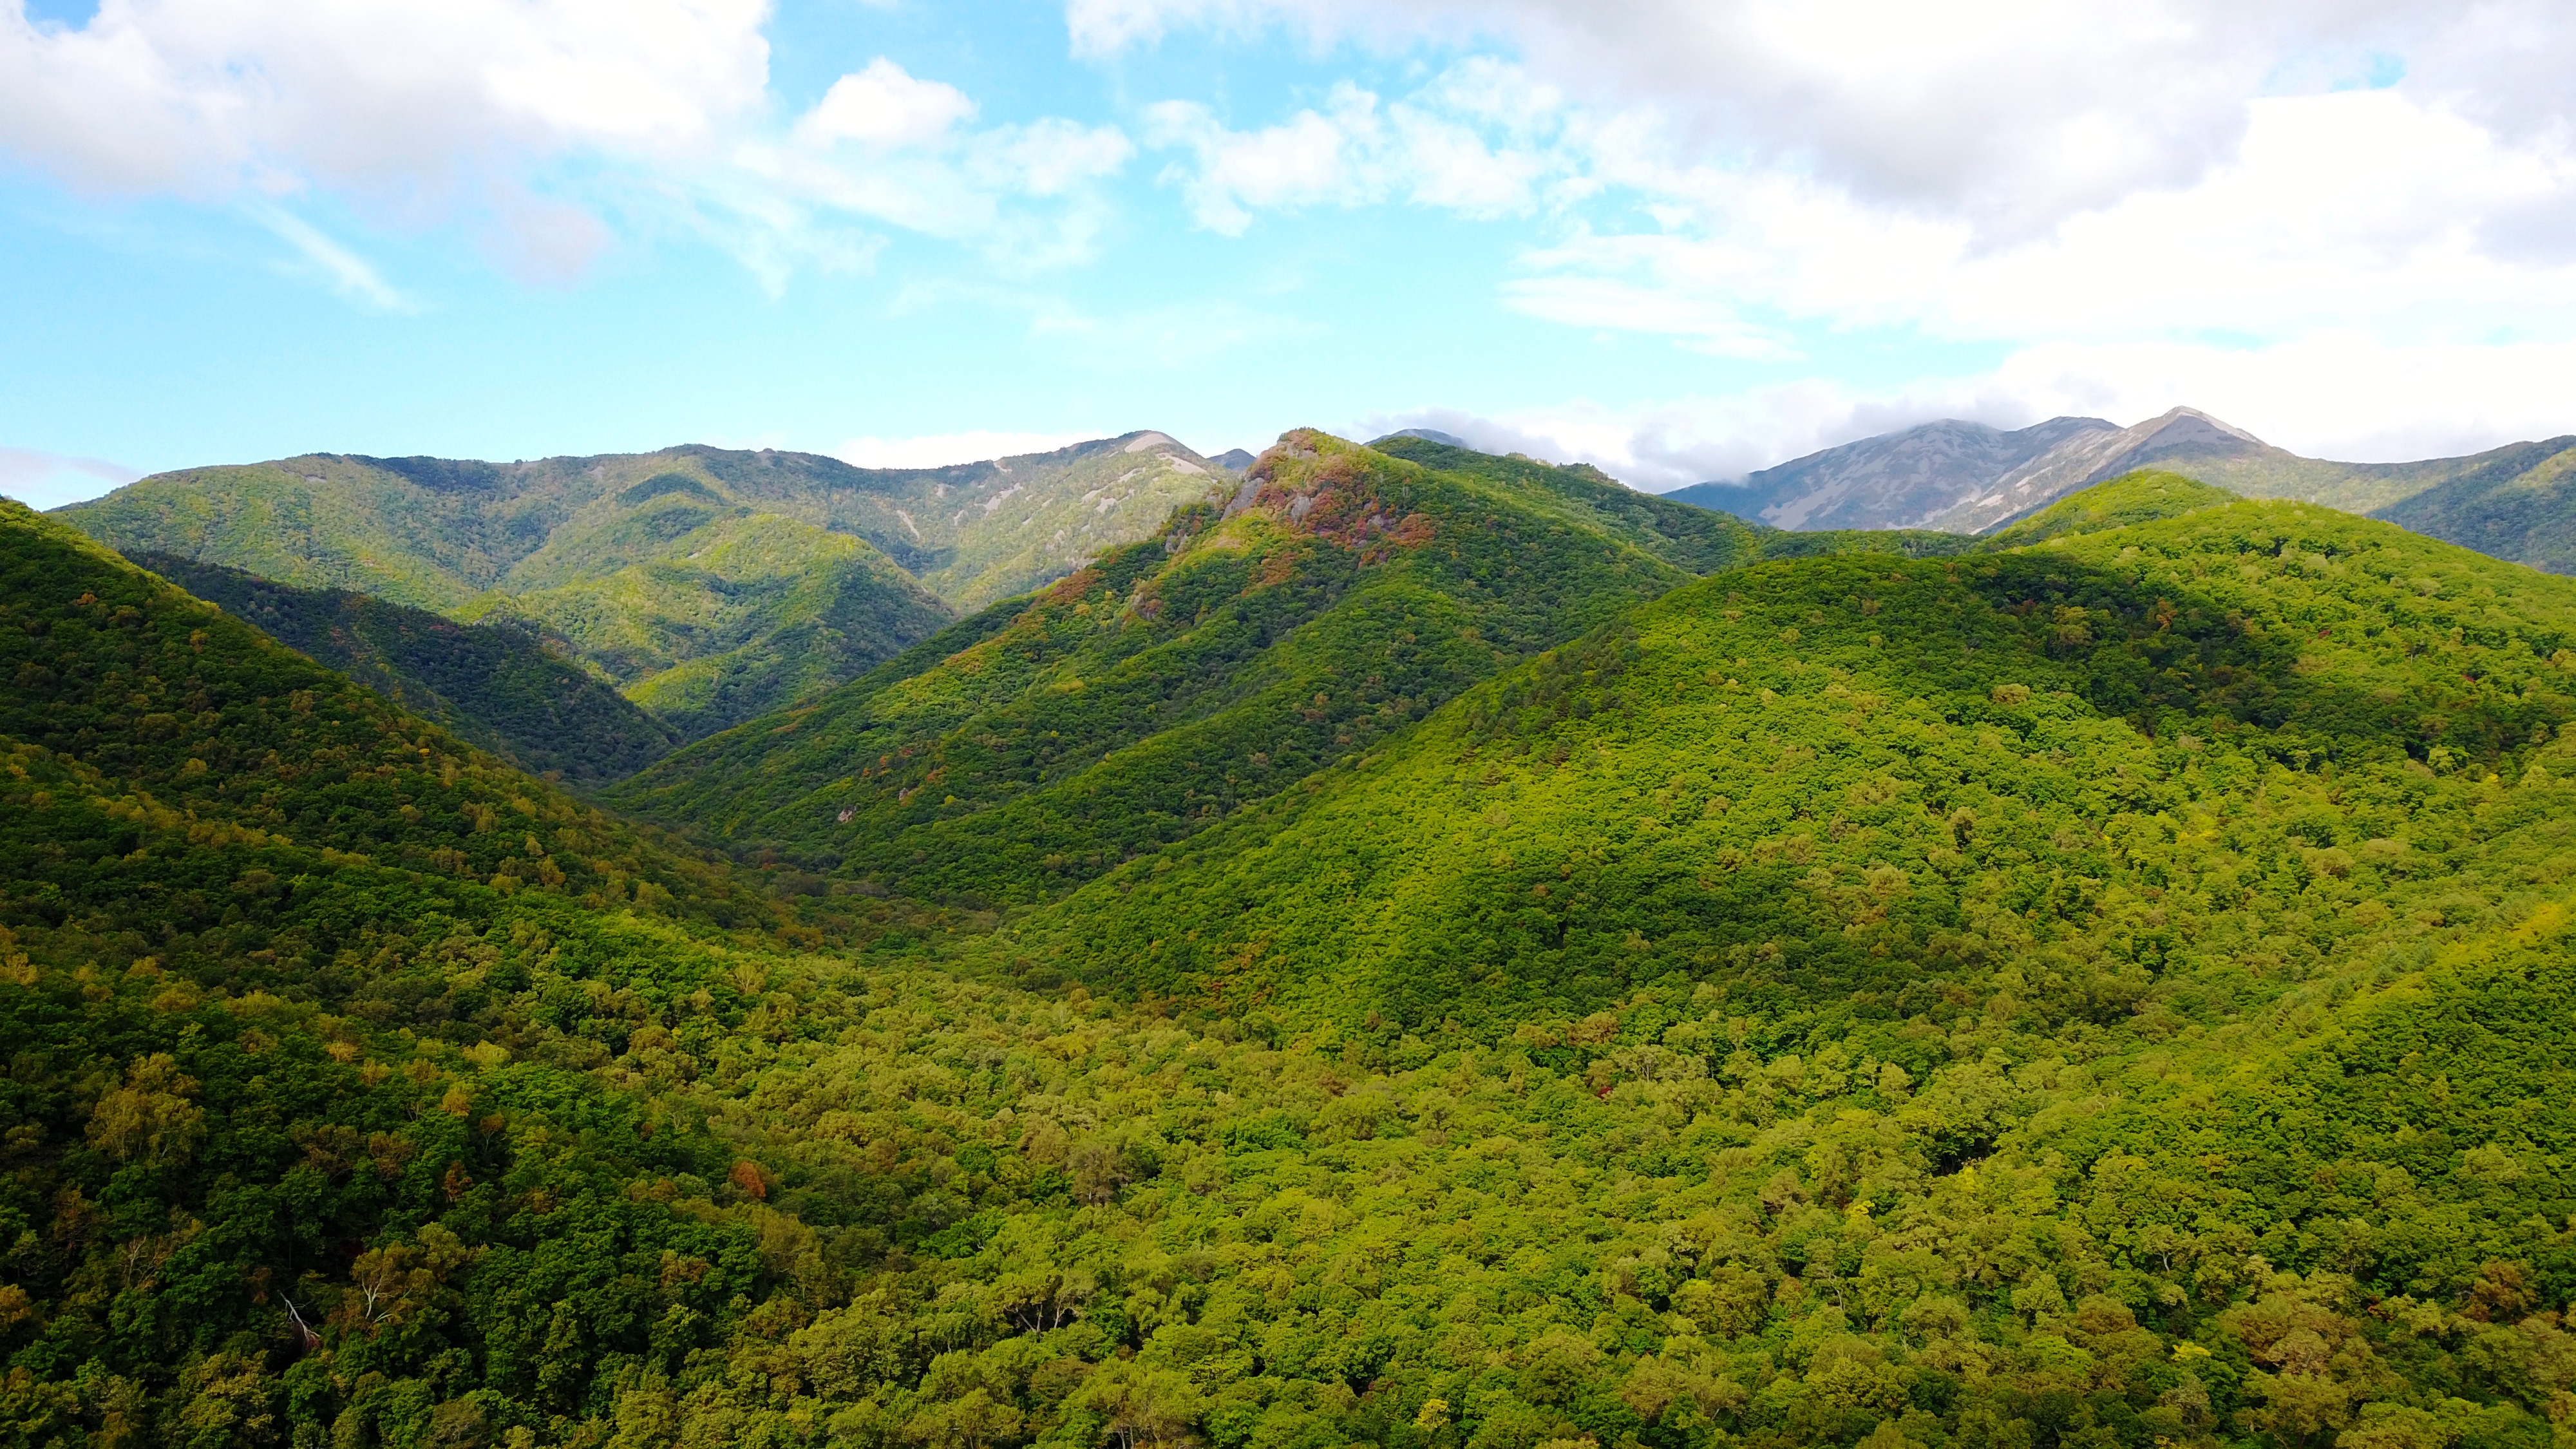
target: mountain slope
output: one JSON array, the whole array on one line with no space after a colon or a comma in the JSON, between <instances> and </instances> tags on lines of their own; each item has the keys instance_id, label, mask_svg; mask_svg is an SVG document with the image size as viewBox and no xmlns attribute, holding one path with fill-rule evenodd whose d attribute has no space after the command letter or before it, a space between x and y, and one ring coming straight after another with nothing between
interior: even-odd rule
<instances>
[{"instance_id":1,"label":"mountain slope","mask_svg":"<svg viewBox=\"0 0 2576 1449\"><path fill-rule=\"evenodd\" d=\"M1847 443L1751 474L1741 483L1703 483L1663 496L1786 529L1925 529L1958 533L1983 533L2092 483L2149 468L2182 474L2241 496L2292 499L2394 519L2404 501L2458 478L2463 496L2540 465L2576 440L2516 444L2467 457L2392 464L2356 464L2300 457L2191 408L2178 408L2124 430L2100 419L2063 417L2015 433L1950 419ZM2467 523L2435 535L2466 543Z\"/></svg>"},{"instance_id":2,"label":"mountain slope","mask_svg":"<svg viewBox=\"0 0 2576 1449\"><path fill-rule=\"evenodd\" d=\"M82 752L0 740L0 1220L11 1244L0 1302L0 1432L23 1444L1123 1444L2008 1449L2544 1449L2570 1392L2576 958L2565 900L2576 861L2561 635L2575 587L2315 510L2242 503L1986 558L1771 561L1687 586L1454 702L1267 819L1333 827L1277 882L1363 904L1400 885L1419 923L1354 913L1353 933L1475 952L1523 908L1528 950L1416 1018L1382 992L1114 1003L1042 982L1062 914L955 941L921 918L858 965L517 874L513 891L384 863L409 844L479 852L495 836L437 793L539 831L600 830L593 854L647 868L658 844L578 808L39 520L0 513L0 713ZM1075 897L1166 911L1251 814ZM1222 980L1291 987L1277 957L1321 938L1251 889L1222 926L1255 931ZM313 820L376 859L230 831L259 810ZM1078 951L1064 964L1139 983L1196 942L1146 940L1125 963ZM672 881L683 914L740 887L720 871ZM176 779L194 819L95 771ZM923 942L995 969L982 981L923 968ZM1441 860L1498 887L1490 898L1435 888ZM1000 639L1018 615L996 609L949 631Z\"/></svg>"},{"instance_id":3,"label":"mountain slope","mask_svg":"<svg viewBox=\"0 0 2576 1449\"><path fill-rule=\"evenodd\" d=\"M2238 495L2172 472L2141 470L2087 488L1976 539L1976 550L1984 552L2017 548L2073 534L2091 533L2169 518L2237 501Z\"/></svg>"},{"instance_id":4,"label":"mountain slope","mask_svg":"<svg viewBox=\"0 0 2576 1449\"><path fill-rule=\"evenodd\" d=\"M2475 465L2380 510L2375 516L2494 556L2560 574L2576 573L2576 437L2561 437L2538 443L2517 445L2467 460Z\"/></svg>"},{"instance_id":5,"label":"mountain slope","mask_svg":"<svg viewBox=\"0 0 2576 1449\"><path fill-rule=\"evenodd\" d=\"M446 891L483 898L531 887L597 903L694 901L731 919L747 909L725 871L520 774L218 609L12 502L0 508L0 596L8 609L0 636L0 733L63 785L51 808L90 819L90 837L116 846L86 854L49 845L12 856L45 911L90 917L90 930L126 911L171 913L191 931L241 914L223 895L225 859L246 848L321 874L388 872L433 895ZM60 838L66 823L20 818L25 839ZM273 884L293 873L265 865ZM302 888L281 885L280 903Z\"/></svg>"},{"instance_id":6,"label":"mountain slope","mask_svg":"<svg viewBox=\"0 0 2576 1449\"><path fill-rule=\"evenodd\" d=\"M63 518L114 548L231 566L301 588L344 588L466 620L515 615L539 624L693 736L856 674L921 637L958 606L973 609L1059 576L1100 551L1150 534L1178 503L1198 497L1225 475L1163 434L1146 432L1029 456L930 470L862 470L819 455L681 447L653 453L507 463L319 456L159 475L63 511ZM713 546L753 571L740 579L689 557Z\"/></svg>"},{"instance_id":7,"label":"mountain slope","mask_svg":"<svg viewBox=\"0 0 2576 1449\"><path fill-rule=\"evenodd\" d=\"M1758 553L1763 531L1732 518L1714 521L1702 510L1628 488L1587 464L1551 466L1521 457L1483 453L1419 429L1378 439L1368 445L1371 450L1437 470L1469 476L1509 490L1521 506L1542 511L1569 524L1600 532L1698 574L1748 561Z\"/></svg>"},{"instance_id":8,"label":"mountain slope","mask_svg":"<svg viewBox=\"0 0 2576 1449\"><path fill-rule=\"evenodd\" d=\"M66 520L121 551L152 551L225 564L296 585L341 587L448 613L489 589L538 589L616 572L653 548L729 506L776 514L869 541L953 605L972 608L1045 582L1104 548L1150 534L1169 510L1210 485L1207 463L1163 434L1144 432L1040 454L935 469L869 470L814 454L685 446L644 454L557 458L504 464L424 458L309 457L157 475L61 512ZM643 519L678 504L707 511L693 522Z\"/></svg>"},{"instance_id":9,"label":"mountain slope","mask_svg":"<svg viewBox=\"0 0 2576 1449\"><path fill-rule=\"evenodd\" d=\"M458 624L439 615L341 590L298 589L231 568L145 553L133 561L253 625L269 635L529 773L558 772L577 782L598 783L630 775L680 742L682 736L590 675L557 657L520 630Z\"/></svg>"},{"instance_id":10,"label":"mountain slope","mask_svg":"<svg viewBox=\"0 0 2576 1449\"><path fill-rule=\"evenodd\" d=\"M609 556L624 563L616 572L517 594L490 594L459 612L470 618L513 622L555 638L608 673L633 700L688 738L701 737L857 676L949 623L951 611L881 553L857 537L830 532L783 516L731 509L648 550L630 533ZM672 509L653 520L670 527Z\"/></svg>"},{"instance_id":11,"label":"mountain slope","mask_svg":"<svg viewBox=\"0 0 2576 1449\"><path fill-rule=\"evenodd\" d=\"M1752 531L1707 513L1641 499L1605 479L1467 454L1484 472L1442 472L1314 433L1294 432L1262 457L1234 491L1177 513L1162 538L1116 551L1037 597L968 621L854 685L689 749L617 790L625 807L919 895L1032 900L1209 825L1371 742L1505 664L1737 555Z\"/></svg>"},{"instance_id":12,"label":"mountain slope","mask_svg":"<svg viewBox=\"0 0 2576 1449\"><path fill-rule=\"evenodd\" d=\"M1059 959L1086 978L1165 998L1260 1002L1293 1018L1505 1021L1547 1009L1579 1015L1673 973L1761 993L1904 992L1936 980L1970 937L2022 939L2027 930L1992 916L1997 894L2082 875L2087 903L2138 892L2197 858L2174 831L2225 829L2246 871L2301 871L2322 901L2371 850L2511 851L2503 813L2453 769L2501 770L2576 712L2565 665L2576 660L2576 588L2369 521L2292 504L2236 503L1968 561L1849 557L1760 565L1698 583L1464 698L1361 768L1089 886L1031 924L1009 949ZM2122 916L2087 905L2063 919L2066 990L2089 991ZM2331 808L2270 803L2312 798L2326 767L2350 781Z\"/></svg>"},{"instance_id":13,"label":"mountain slope","mask_svg":"<svg viewBox=\"0 0 2576 1449\"><path fill-rule=\"evenodd\" d=\"M1934 522L2008 478L2074 443L2116 434L2115 426L2102 419L2062 417L2011 433L1959 419L1935 422L1826 449L1750 475L1740 484L1705 483L1671 493L1667 497L1790 530L1942 527Z\"/></svg>"}]
</instances>

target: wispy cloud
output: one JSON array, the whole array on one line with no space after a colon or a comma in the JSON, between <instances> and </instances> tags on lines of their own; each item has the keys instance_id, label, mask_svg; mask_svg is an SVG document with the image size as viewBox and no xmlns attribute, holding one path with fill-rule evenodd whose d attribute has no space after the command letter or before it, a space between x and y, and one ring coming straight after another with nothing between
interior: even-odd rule
<instances>
[{"instance_id":1,"label":"wispy cloud","mask_svg":"<svg viewBox=\"0 0 2576 1449\"><path fill-rule=\"evenodd\" d=\"M0 493L42 510L102 495L141 476L139 470L98 458L62 455L33 449L0 446Z\"/></svg>"},{"instance_id":2,"label":"wispy cloud","mask_svg":"<svg viewBox=\"0 0 2576 1449\"><path fill-rule=\"evenodd\" d=\"M273 204L255 203L245 206L246 215L290 245L303 260L298 270L314 275L347 298L378 311L400 313L420 311L418 304L386 281L373 265L302 219Z\"/></svg>"}]
</instances>

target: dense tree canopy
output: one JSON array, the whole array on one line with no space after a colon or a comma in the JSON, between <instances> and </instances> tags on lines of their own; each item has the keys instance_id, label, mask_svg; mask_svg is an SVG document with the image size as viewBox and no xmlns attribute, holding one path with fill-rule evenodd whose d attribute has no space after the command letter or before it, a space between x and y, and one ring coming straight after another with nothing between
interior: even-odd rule
<instances>
[{"instance_id":1,"label":"dense tree canopy","mask_svg":"<svg viewBox=\"0 0 2576 1449\"><path fill-rule=\"evenodd\" d=\"M1179 518L1174 538L1036 603L973 618L794 721L972 718L1103 729L1143 792L1206 793L1216 750L1328 729L1282 780L1117 848L1007 913L951 914L784 855L735 866L561 795L22 510L0 514L0 1286L0 1433L25 1444L574 1445L1858 1446L1874 1449L2545 1449L2576 1412L2576 983L2565 883L2576 876L2576 586L2313 507L2086 500L2062 534L2018 551L1738 560L1698 582L1638 539L1508 555L1609 601L1551 639L1460 584L1427 622L1374 632L1356 610L1307 655L1331 697L1161 755L1122 713L1042 712L1029 679L1101 681L1217 657L1170 628L1315 579L1311 623L1408 569L1396 499L1489 487L1317 440L1267 475L1293 486L1338 456L1375 501L1346 519L1308 485ZM994 803L899 839L944 869L1023 879L1022 815ZM1446 702L1344 707L1402 633L1421 657L1467 659ZM1001 801L1001 770L952 773Z\"/></svg>"}]
</instances>

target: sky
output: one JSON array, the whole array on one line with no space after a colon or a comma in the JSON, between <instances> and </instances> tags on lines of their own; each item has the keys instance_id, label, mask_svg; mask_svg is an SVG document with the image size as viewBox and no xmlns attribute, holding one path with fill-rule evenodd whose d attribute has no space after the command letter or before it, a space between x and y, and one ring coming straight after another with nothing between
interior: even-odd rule
<instances>
[{"instance_id":1,"label":"sky","mask_svg":"<svg viewBox=\"0 0 2576 1449\"><path fill-rule=\"evenodd\" d=\"M0 492L53 507L155 470L319 452L517 458L706 443L827 451L866 465L931 465L1155 427L1209 454L1312 425L1353 437L1427 425L1666 491L1939 416L2017 427L2068 412L2128 423L2189 404L2303 454L2369 461L2450 455L2576 429L2576 8L2557 0L1988 0L567 0L0 0Z\"/></svg>"}]
</instances>

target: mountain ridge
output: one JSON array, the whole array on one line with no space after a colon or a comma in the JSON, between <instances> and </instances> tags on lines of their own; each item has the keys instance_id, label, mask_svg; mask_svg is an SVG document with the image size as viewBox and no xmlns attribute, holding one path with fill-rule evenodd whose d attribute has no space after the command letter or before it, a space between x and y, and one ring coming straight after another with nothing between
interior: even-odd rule
<instances>
[{"instance_id":1,"label":"mountain ridge","mask_svg":"<svg viewBox=\"0 0 2576 1449\"><path fill-rule=\"evenodd\" d=\"M155 475L56 515L115 548L224 565L300 588L341 588L466 621L516 617L566 648L692 737L858 674L966 611L1052 580L1100 552L1152 532L1171 511L1231 475L1160 432L1146 430L1042 452L927 469L861 469L824 455L683 445L650 453L571 456L517 462L323 455ZM708 563L721 554L753 572L736 578Z\"/></svg>"},{"instance_id":2,"label":"mountain ridge","mask_svg":"<svg viewBox=\"0 0 2576 1449\"><path fill-rule=\"evenodd\" d=\"M2473 455L2396 464L2356 464L2301 457L2193 408L2177 407L2125 429L2098 418L2065 416L2013 432L1961 420L1940 420L1840 444L1749 475L1739 483L1701 483L1662 495L1779 527L1915 528L1958 533L1987 533L2079 489L2142 468L2163 468L2244 496L2296 499L2385 518L2449 516L2435 506L2401 514L2405 502L2455 479L2487 474L2518 461L2523 472L2576 445L2576 437L2508 445Z\"/></svg>"},{"instance_id":3,"label":"mountain ridge","mask_svg":"<svg viewBox=\"0 0 2576 1449\"><path fill-rule=\"evenodd\" d=\"M1085 704L1114 722L1175 688L1283 696L1240 737L1163 750L1100 799L1190 816L1051 900L996 911L930 912L760 847L724 862L512 770L52 521L0 505L0 1237L0 1425L28 1446L1166 1445L1245 1449L2550 1449L2576 1384L2576 928L2576 586L2380 523L2147 472L2078 492L1990 538L1787 533L1627 492L1591 470L1296 433L1247 475L1047 591L970 614L854 683L701 744L740 763L711 799L786 780L795 816L826 830L858 764L949 825L896 843L999 867L1081 797L1041 794L971 759L1060 744L1086 773ZM847 736L799 759L776 751L903 686L950 713L899 766ZM1286 729L1327 747L1291 787L1226 797L1237 755ZM1291 660L1227 610L1265 598L1339 625ZM1358 698L1419 652L1479 675L1445 701ZM1015 744L973 691L1047 709ZM1231 631L1245 663L1153 651Z\"/></svg>"}]
</instances>

